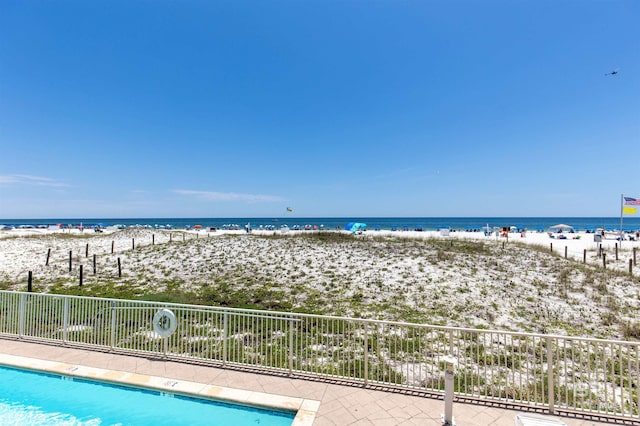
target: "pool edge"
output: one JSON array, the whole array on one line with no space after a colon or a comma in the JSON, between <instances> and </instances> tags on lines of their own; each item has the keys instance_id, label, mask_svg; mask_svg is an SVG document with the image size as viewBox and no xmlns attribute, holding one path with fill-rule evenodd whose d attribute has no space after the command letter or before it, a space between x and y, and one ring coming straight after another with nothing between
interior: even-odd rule
<instances>
[{"instance_id":1,"label":"pool edge","mask_svg":"<svg viewBox=\"0 0 640 426\"><path fill-rule=\"evenodd\" d=\"M226 387L189 381L115 370L110 370L80 365L5 354L0 354L0 366L14 367L86 379L142 388L224 402L269 409L296 413L291 426L312 426L320 405L320 401Z\"/></svg>"}]
</instances>

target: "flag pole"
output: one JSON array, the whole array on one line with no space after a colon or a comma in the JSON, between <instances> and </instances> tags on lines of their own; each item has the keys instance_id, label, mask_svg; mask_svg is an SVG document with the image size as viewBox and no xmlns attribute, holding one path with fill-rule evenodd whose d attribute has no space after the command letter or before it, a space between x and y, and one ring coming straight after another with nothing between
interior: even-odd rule
<instances>
[{"instance_id":1,"label":"flag pole","mask_svg":"<svg viewBox=\"0 0 640 426\"><path fill-rule=\"evenodd\" d=\"M622 237L623 219L623 213L624 209L623 205L624 199L623 194L621 194L621 198L620 217L620 228L619 232L620 242L620 247L623 239Z\"/></svg>"}]
</instances>

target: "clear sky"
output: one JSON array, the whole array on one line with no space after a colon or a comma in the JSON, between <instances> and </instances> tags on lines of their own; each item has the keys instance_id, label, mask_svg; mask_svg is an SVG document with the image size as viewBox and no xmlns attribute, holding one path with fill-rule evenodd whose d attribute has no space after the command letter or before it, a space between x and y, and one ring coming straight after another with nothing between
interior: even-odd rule
<instances>
[{"instance_id":1,"label":"clear sky","mask_svg":"<svg viewBox=\"0 0 640 426\"><path fill-rule=\"evenodd\" d=\"M640 3L636 0L390 0L88 1L0 0L0 218L127 217L282 217L291 206L295 216L618 216L621 194L640 197Z\"/></svg>"}]
</instances>

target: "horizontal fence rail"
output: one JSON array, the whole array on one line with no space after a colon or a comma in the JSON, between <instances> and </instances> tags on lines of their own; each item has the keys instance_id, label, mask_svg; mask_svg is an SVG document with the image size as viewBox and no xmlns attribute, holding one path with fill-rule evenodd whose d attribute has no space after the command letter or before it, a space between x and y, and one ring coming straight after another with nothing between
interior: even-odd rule
<instances>
[{"instance_id":1,"label":"horizontal fence rail","mask_svg":"<svg viewBox=\"0 0 640 426\"><path fill-rule=\"evenodd\" d=\"M449 356L455 358L454 391L460 396L540 407L549 411L568 410L601 415L639 419L640 383L640 343L526 333L448 327L280 312L273 312L125 300L0 291L0 334L32 339L61 342L68 345L105 348L124 353L150 353L173 359L206 362L218 365L238 365L292 374L337 378L367 384L375 384L444 393L445 363ZM165 334L154 321L162 309L168 309L175 318L175 330Z\"/></svg>"}]
</instances>

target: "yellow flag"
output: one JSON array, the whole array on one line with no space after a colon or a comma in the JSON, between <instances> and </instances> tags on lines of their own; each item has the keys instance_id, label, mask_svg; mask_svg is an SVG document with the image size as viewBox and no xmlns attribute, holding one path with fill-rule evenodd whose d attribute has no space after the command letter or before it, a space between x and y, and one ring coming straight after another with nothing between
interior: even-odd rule
<instances>
[{"instance_id":1,"label":"yellow flag","mask_svg":"<svg viewBox=\"0 0 640 426\"><path fill-rule=\"evenodd\" d=\"M637 214L637 211L638 209L634 207L631 207L623 206L623 214Z\"/></svg>"}]
</instances>

